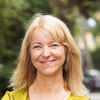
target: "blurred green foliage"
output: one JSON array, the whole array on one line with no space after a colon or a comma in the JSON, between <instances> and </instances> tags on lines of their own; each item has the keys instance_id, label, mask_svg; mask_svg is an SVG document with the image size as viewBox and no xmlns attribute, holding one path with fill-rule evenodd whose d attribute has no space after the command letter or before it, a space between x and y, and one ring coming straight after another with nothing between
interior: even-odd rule
<instances>
[{"instance_id":1,"label":"blurred green foliage","mask_svg":"<svg viewBox=\"0 0 100 100\"><path fill-rule=\"evenodd\" d=\"M14 40L20 39L18 38L22 36L22 34L21 34L23 31L23 22L26 19L24 18L23 17L24 13L23 12L24 9L22 8L28 8L27 7L26 5L28 5L23 3L25 2L20 2L20 0L19 0L16 2L16 0L1 0L0 3L0 62L3 64L5 64L9 66L10 65L12 65L12 62L15 56L16 58L18 51L15 51L19 48L17 47L19 43L20 42ZM25 7L23 6L25 5L26 6ZM23 21L22 20L20 19L23 19ZM18 2L19 1L19 4Z\"/></svg>"},{"instance_id":2,"label":"blurred green foliage","mask_svg":"<svg viewBox=\"0 0 100 100\"><path fill-rule=\"evenodd\" d=\"M93 33L94 37L99 36L100 36L100 23L98 22L97 21L95 28L92 29L94 30L92 30L94 34Z\"/></svg>"},{"instance_id":3,"label":"blurred green foliage","mask_svg":"<svg viewBox=\"0 0 100 100\"><path fill-rule=\"evenodd\" d=\"M10 86L9 88L5 88L8 86L9 82L10 81L8 81L11 75L11 72L14 70L12 69L14 68L5 66L2 64L0 64L0 97L2 97L4 95L5 91L10 91L11 90Z\"/></svg>"},{"instance_id":4,"label":"blurred green foliage","mask_svg":"<svg viewBox=\"0 0 100 100\"><path fill-rule=\"evenodd\" d=\"M95 66L95 68L100 70L100 46L96 48L94 52L93 50L91 53L93 60L93 62Z\"/></svg>"},{"instance_id":5,"label":"blurred green foliage","mask_svg":"<svg viewBox=\"0 0 100 100\"><path fill-rule=\"evenodd\" d=\"M49 0L50 4L51 4L53 13L55 14L63 20L67 25L71 32L71 33L75 38L78 34L82 33L82 20L85 19L89 18L91 15L92 17L95 15L93 15L98 8L98 5L100 8L100 0L55 0L57 1L53 0Z\"/></svg>"},{"instance_id":6,"label":"blurred green foliage","mask_svg":"<svg viewBox=\"0 0 100 100\"><path fill-rule=\"evenodd\" d=\"M92 28L91 29L91 30L93 34L96 46L95 50L91 51L91 54L95 68L95 69L99 69L100 71L100 43L97 43L99 42L95 39L99 36L100 38L100 3L96 3L96 6L91 9L92 11L91 10L90 15L94 18L96 22L96 26ZM97 16L97 14L98 14L98 15ZM98 18L98 16L99 16L99 17Z\"/></svg>"},{"instance_id":7,"label":"blurred green foliage","mask_svg":"<svg viewBox=\"0 0 100 100\"><path fill-rule=\"evenodd\" d=\"M97 39L95 39L99 36L100 38L100 23L98 22L97 21L96 25L92 30L93 33L96 46L96 48L92 51L91 52L92 57L95 68L100 70L100 42L99 44Z\"/></svg>"}]
</instances>

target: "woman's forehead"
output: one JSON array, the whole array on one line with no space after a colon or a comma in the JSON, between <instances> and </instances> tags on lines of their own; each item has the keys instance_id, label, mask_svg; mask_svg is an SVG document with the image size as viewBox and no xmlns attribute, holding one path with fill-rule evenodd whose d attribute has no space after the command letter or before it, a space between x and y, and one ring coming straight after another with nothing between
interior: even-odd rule
<instances>
[{"instance_id":1,"label":"woman's forehead","mask_svg":"<svg viewBox=\"0 0 100 100\"><path fill-rule=\"evenodd\" d=\"M38 27L36 28L35 28L34 32L32 34L32 39L40 38L40 39L44 36L45 36L44 40L47 38L52 38L50 39L55 40L49 31L43 28Z\"/></svg>"}]
</instances>

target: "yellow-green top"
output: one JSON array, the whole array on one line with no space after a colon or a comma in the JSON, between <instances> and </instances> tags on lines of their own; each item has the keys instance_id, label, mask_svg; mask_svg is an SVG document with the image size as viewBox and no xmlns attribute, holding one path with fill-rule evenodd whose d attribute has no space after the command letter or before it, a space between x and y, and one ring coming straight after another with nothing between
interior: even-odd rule
<instances>
[{"instance_id":1,"label":"yellow-green top","mask_svg":"<svg viewBox=\"0 0 100 100\"><path fill-rule=\"evenodd\" d=\"M31 100L29 98L28 91L28 87L25 88L20 90L17 90L10 92L7 91L6 93L1 100ZM77 96L72 93L71 93L68 99L66 100L93 100L85 96Z\"/></svg>"}]
</instances>

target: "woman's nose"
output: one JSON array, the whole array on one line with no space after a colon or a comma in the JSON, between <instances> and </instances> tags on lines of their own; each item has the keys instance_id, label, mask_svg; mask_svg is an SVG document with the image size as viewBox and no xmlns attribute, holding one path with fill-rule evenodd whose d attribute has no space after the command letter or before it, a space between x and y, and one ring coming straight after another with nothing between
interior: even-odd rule
<instances>
[{"instance_id":1,"label":"woman's nose","mask_svg":"<svg viewBox=\"0 0 100 100\"><path fill-rule=\"evenodd\" d=\"M47 58L51 55L50 48L46 46L43 48L42 56L46 58Z\"/></svg>"}]
</instances>

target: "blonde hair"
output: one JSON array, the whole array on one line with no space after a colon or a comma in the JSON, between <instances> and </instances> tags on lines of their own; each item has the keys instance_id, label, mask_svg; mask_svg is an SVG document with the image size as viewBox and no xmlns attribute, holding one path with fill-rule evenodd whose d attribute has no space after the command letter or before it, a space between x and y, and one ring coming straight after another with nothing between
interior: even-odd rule
<instances>
[{"instance_id":1,"label":"blonde hair","mask_svg":"<svg viewBox=\"0 0 100 100\"><path fill-rule=\"evenodd\" d=\"M37 72L36 68L33 73L31 67L31 59L29 50L30 48L30 43L32 35L36 27L39 27L44 29L48 31L52 37L54 39L58 42L66 46L67 59L64 65L63 73L63 77L65 82L65 86L69 88L73 94L80 96L84 95L89 92L88 91L85 87L82 82L83 78L82 68L81 63L81 55L80 51L76 45L74 40L70 33L70 32L67 26L62 21L57 18L50 15L37 15L39 16L34 16L36 17L32 19L31 23L28 28L22 43L21 52L19 58L19 62L17 68L15 70L13 75L11 79L11 86L16 90L24 88L31 85L34 81L36 77Z\"/></svg>"}]
</instances>

